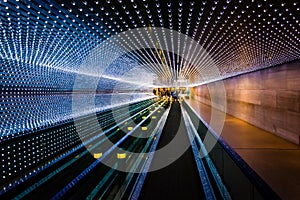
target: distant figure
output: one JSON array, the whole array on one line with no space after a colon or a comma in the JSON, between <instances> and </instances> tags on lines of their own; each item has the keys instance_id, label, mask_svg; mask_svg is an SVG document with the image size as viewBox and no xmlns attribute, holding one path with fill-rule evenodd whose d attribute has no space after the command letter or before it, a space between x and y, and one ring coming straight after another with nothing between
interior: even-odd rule
<instances>
[{"instance_id":1,"label":"distant figure","mask_svg":"<svg viewBox=\"0 0 300 200\"><path fill-rule=\"evenodd\" d=\"M153 94L156 95L157 95L157 92L155 88L153 90Z\"/></svg>"},{"instance_id":2,"label":"distant figure","mask_svg":"<svg viewBox=\"0 0 300 200\"><path fill-rule=\"evenodd\" d=\"M174 98L176 101L178 98L178 92L176 90L171 93L173 99Z\"/></svg>"}]
</instances>

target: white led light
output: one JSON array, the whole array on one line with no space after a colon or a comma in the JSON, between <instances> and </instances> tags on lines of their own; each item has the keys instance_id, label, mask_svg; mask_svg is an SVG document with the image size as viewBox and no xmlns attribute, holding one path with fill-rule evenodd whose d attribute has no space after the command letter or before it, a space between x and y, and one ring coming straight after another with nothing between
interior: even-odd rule
<instances>
[{"instance_id":1,"label":"white led light","mask_svg":"<svg viewBox=\"0 0 300 200\"><path fill-rule=\"evenodd\" d=\"M120 75L141 64L148 64L145 70L157 78L169 83L179 78L199 77L202 69L209 66L194 49L186 44L186 40L178 40L172 35L166 35L158 36L152 27L164 27L178 31L191 37L204 47L214 60L224 78L294 60L299 59L300 51L299 3L263 2L253 1L246 4L242 0L236 1L227 0L222 2L216 0L212 2L206 1L199 2L195 1L136 1L126 2L121 0L115 1L79 1L61 4L30 1L11 1L3 0L0 15L0 58L2 63L0 82L1 86L0 109L1 140L18 136L71 118L71 97L67 95L57 95L58 93L71 92L79 68L91 51L106 39L120 32L140 27L145 27L150 31L148 36L138 36L126 39L125 46L140 46L145 43L157 44L155 49L134 52L118 59L107 69L103 83L98 86L100 90L111 90L116 82L122 82L125 89L130 91L133 87L131 83L142 83L143 74L125 78ZM44 159L36 146L42 140L37 138L37 143L30 141L18 144L12 148L8 146L2 149L5 155L12 155L3 161L10 160L10 171L5 172L4 178L8 178L12 174ZM47 136L54 142L46 144L54 150L63 149L68 142L68 134L75 130L58 130L55 137ZM192 64L169 52L161 51L161 47L165 46L169 38L177 46L192 59ZM24 154L18 154L30 147L32 153L26 164L22 161ZM82 75L87 77L87 81L92 77L93 71ZM153 84L153 80L148 78L149 85ZM197 79L196 84L202 84L201 80ZM53 144L63 144L58 147ZM16 161L22 164L12 164Z\"/></svg>"}]
</instances>

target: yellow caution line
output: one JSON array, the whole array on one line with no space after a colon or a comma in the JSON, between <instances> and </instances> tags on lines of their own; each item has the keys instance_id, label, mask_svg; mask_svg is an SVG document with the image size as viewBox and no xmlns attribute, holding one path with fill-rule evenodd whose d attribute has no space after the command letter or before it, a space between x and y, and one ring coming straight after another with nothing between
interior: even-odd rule
<instances>
[{"instance_id":1,"label":"yellow caution line","mask_svg":"<svg viewBox=\"0 0 300 200\"><path fill-rule=\"evenodd\" d=\"M142 127L142 130L145 131L147 130L147 127Z\"/></svg>"},{"instance_id":2,"label":"yellow caution line","mask_svg":"<svg viewBox=\"0 0 300 200\"><path fill-rule=\"evenodd\" d=\"M129 131L134 129L132 128L134 127L127 127L127 128Z\"/></svg>"},{"instance_id":3,"label":"yellow caution line","mask_svg":"<svg viewBox=\"0 0 300 200\"><path fill-rule=\"evenodd\" d=\"M152 119L156 119L157 117L156 116L152 116Z\"/></svg>"}]
</instances>

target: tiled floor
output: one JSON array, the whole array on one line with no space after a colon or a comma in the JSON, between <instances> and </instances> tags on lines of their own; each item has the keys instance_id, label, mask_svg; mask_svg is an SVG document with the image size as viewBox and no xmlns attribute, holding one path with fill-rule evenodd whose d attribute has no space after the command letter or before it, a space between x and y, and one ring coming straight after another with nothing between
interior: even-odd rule
<instances>
[{"instance_id":1,"label":"tiled floor","mask_svg":"<svg viewBox=\"0 0 300 200\"><path fill-rule=\"evenodd\" d=\"M224 126L221 136L255 171L259 174L282 199L300 199L300 147L268 132L254 126L244 121L238 119L230 115L226 115ZM211 107L194 100L188 100L187 102L193 107L206 122L209 122L211 117Z\"/></svg>"}]
</instances>

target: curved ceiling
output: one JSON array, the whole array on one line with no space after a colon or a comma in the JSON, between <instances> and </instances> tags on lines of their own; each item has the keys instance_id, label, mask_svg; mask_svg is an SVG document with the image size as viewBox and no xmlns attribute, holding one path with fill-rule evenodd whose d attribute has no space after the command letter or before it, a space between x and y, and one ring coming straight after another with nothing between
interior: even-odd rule
<instances>
[{"instance_id":1,"label":"curved ceiling","mask_svg":"<svg viewBox=\"0 0 300 200\"><path fill-rule=\"evenodd\" d=\"M190 1L134 0L129 1L119 0L79 1L5 1L0 2L0 24L1 30L0 34L1 80L5 87L36 88L47 91L58 90L68 91L72 90L76 74L81 73L80 68L93 51L107 39L122 32L144 27L151 33L155 27L161 27L175 31L188 36L204 49L213 62L219 74L205 79L197 78L202 76L203 72L211 67L203 60L199 62L191 62L171 51L161 50L163 43L178 44L184 53L191 53L190 60L197 60L200 55L186 42L188 37L179 39L169 35L153 38L156 48L142 49L125 53L103 69L102 77L107 86L101 85L105 88L114 83L125 81L128 85L128 90L134 84L142 84L173 85L180 82L192 85L198 84L272 66L300 58L300 3L296 1L283 2L279 1L264 1L226 0L202 1L194 0ZM105 59L110 57L109 52L105 56L97 54L95 59ZM94 73L90 67L90 71L85 73L88 82L90 75ZM128 45L135 43L129 37L125 39ZM133 68L137 68L134 73L129 73ZM141 38L150 37L145 34Z\"/></svg>"},{"instance_id":2,"label":"curved ceiling","mask_svg":"<svg viewBox=\"0 0 300 200\"><path fill-rule=\"evenodd\" d=\"M0 5L0 138L2 140L26 134L26 131L34 131L88 112L93 112L114 105L113 98L118 104L151 97L142 92L156 86L195 85L291 61L300 58L300 3L296 1L281 2L277 1L251 1L239 0L213 1L135 0L128 1L120 0L82 1L74 0L67 1L36 0L1 0ZM98 93L95 99L95 104L91 108L87 104L96 89ZM73 108L74 95L78 101L79 111ZM139 35L135 31L144 32Z\"/></svg>"}]
</instances>

